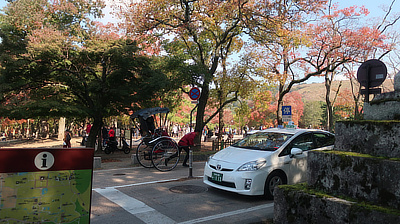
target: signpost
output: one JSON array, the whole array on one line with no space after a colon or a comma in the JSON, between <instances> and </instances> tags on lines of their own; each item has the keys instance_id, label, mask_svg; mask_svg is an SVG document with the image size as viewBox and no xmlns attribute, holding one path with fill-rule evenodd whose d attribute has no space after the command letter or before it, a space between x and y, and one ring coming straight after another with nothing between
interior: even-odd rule
<instances>
[{"instance_id":1,"label":"signpost","mask_svg":"<svg viewBox=\"0 0 400 224\"><path fill-rule=\"evenodd\" d=\"M1 148L0 167L0 220L12 223L90 223L90 211L94 149L84 148L72 148L68 149L62 148L43 149L37 148L11 149Z\"/></svg>"},{"instance_id":2,"label":"signpost","mask_svg":"<svg viewBox=\"0 0 400 224\"><path fill-rule=\"evenodd\" d=\"M291 106L282 106L282 121L284 122L288 122L292 121L292 111Z\"/></svg>"},{"instance_id":3,"label":"signpost","mask_svg":"<svg viewBox=\"0 0 400 224\"><path fill-rule=\"evenodd\" d=\"M198 100L200 97L200 93L201 95L200 89L197 87L192 87L190 91L189 92L189 97L191 98L192 102L193 103L197 105L192 109L190 116L190 130L192 130L192 115L193 111L197 108L198 104ZM189 178L192 178L192 162L193 158L192 153L192 149L190 149L189 152Z\"/></svg>"}]
</instances>

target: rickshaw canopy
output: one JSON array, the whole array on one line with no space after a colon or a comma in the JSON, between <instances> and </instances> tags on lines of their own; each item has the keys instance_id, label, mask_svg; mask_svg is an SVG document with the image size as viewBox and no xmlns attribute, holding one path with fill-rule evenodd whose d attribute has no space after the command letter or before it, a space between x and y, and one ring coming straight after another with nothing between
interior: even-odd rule
<instances>
[{"instance_id":1,"label":"rickshaw canopy","mask_svg":"<svg viewBox=\"0 0 400 224\"><path fill-rule=\"evenodd\" d=\"M137 111L131 115L131 119L137 118L141 117L146 120L148 118L153 115L158 114L165 113L169 113L169 109L167 108L156 107L154 108L148 108L142 109Z\"/></svg>"}]
</instances>

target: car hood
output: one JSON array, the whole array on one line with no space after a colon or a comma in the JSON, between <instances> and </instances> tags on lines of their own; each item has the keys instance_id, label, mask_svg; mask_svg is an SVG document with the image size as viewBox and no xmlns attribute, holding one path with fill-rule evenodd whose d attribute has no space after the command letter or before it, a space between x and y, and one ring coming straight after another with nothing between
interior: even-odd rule
<instances>
[{"instance_id":1,"label":"car hood","mask_svg":"<svg viewBox=\"0 0 400 224\"><path fill-rule=\"evenodd\" d=\"M224 149L220 151L212 156L212 159L233 164L243 164L243 163L257 160L261 158L266 158L275 152L267 151L255 150L239 148L231 146L229 147Z\"/></svg>"}]
</instances>

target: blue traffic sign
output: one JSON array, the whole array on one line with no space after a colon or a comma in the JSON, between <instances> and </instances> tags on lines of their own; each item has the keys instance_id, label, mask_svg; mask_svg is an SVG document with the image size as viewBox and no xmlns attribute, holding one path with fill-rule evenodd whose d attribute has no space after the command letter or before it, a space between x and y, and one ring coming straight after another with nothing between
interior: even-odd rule
<instances>
[{"instance_id":1,"label":"blue traffic sign","mask_svg":"<svg viewBox=\"0 0 400 224\"><path fill-rule=\"evenodd\" d=\"M292 113L291 106L282 106L282 115L292 115Z\"/></svg>"},{"instance_id":2,"label":"blue traffic sign","mask_svg":"<svg viewBox=\"0 0 400 224\"><path fill-rule=\"evenodd\" d=\"M192 100L196 100L199 99L200 95L200 89L196 87L193 87L189 92L189 96Z\"/></svg>"}]
</instances>

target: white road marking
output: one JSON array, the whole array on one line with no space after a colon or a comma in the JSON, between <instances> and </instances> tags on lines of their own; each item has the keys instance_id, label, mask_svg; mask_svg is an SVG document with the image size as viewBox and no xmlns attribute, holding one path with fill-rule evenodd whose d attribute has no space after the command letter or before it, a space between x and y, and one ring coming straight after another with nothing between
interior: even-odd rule
<instances>
[{"instance_id":1,"label":"white road marking","mask_svg":"<svg viewBox=\"0 0 400 224\"><path fill-rule=\"evenodd\" d=\"M266 204L253 207L245 209L242 209L234 211L228 212L210 216L200 218L183 222L179 223L180 224L186 224L199 223L213 220L231 216L241 214L258 210L262 209L273 208L274 204L272 203L268 204Z\"/></svg>"},{"instance_id":2,"label":"white road marking","mask_svg":"<svg viewBox=\"0 0 400 224\"><path fill-rule=\"evenodd\" d=\"M144 203L123 193L118 190L114 188L105 188L103 189L93 189L97 192L119 206L143 221L143 222L151 224L163 223L168 224L172 224L176 222L170 218L160 213L154 209L148 206Z\"/></svg>"},{"instance_id":3,"label":"white road marking","mask_svg":"<svg viewBox=\"0 0 400 224\"><path fill-rule=\"evenodd\" d=\"M173 181L180 180L181 178L177 179L173 179L154 181L138 183L109 187L92 189L97 192L133 215L140 219L144 222L150 224L174 224L178 223L142 202L121 192L117 188L137 186L149 184L168 182ZM258 210L263 209L273 208L274 204L270 203L271 204L266 204L224 213L219 214L200 218L186 221L178 224L184 224L199 223L236 215L250 212Z\"/></svg>"}]
</instances>

